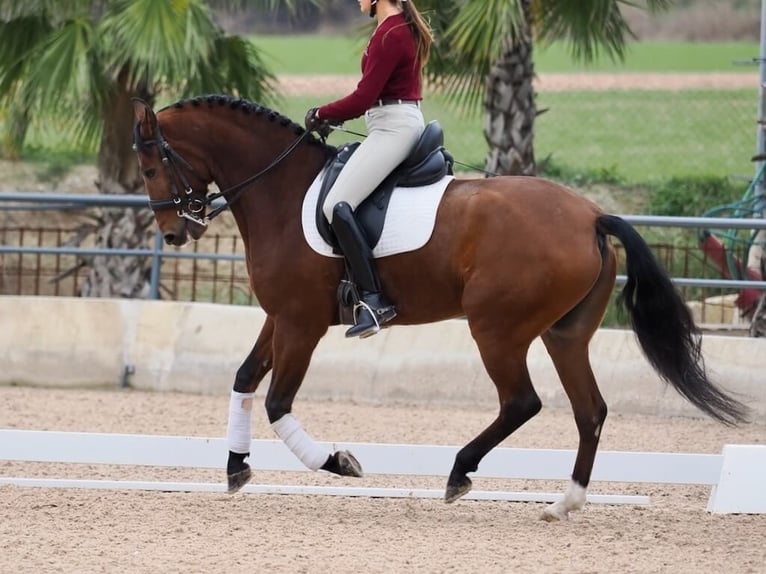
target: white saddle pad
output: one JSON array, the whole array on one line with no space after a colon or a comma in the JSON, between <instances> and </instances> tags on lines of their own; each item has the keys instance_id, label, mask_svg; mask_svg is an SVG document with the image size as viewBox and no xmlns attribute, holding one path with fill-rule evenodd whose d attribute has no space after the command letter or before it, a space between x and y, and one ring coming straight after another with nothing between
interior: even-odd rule
<instances>
[{"instance_id":1,"label":"white saddle pad","mask_svg":"<svg viewBox=\"0 0 766 574\"><path fill-rule=\"evenodd\" d=\"M380 240L373 250L373 256L377 258L415 250L426 244L432 234L437 210L442 196L447 186L454 178L450 175L433 184L420 187L395 188L389 204ZM339 257L320 235L316 225L316 207L325 169L317 177L307 192L302 207L302 224L305 238L310 247L322 256Z\"/></svg>"}]
</instances>

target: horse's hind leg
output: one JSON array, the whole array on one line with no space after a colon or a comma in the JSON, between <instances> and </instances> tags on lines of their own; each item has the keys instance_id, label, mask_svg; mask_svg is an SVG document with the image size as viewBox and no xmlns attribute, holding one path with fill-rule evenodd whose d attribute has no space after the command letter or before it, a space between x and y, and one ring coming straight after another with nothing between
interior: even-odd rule
<instances>
[{"instance_id":1,"label":"horse's hind leg","mask_svg":"<svg viewBox=\"0 0 766 574\"><path fill-rule=\"evenodd\" d=\"M571 403L579 435L579 445L570 485L563 498L546 508L541 518L550 521L567 519L570 511L580 509L584 504L601 432L607 413L607 407L599 391L591 366L588 353L588 346L593 334L599 326L610 297L614 282L614 258L607 253L601 273L591 292L567 315L541 337L552 359L565 391Z\"/></svg>"},{"instance_id":2,"label":"horse's hind leg","mask_svg":"<svg viewBox=\"0 0 766 574\"><path fill-rule=\"evenodd\" d=\"M547 333L543 338L572 406L579 435L579 445L570 485L563 499L549 506L543 513L542 518L550 521L567 519L570 510L579 510L585 504L586 490L589 483L603 423L607 413L607 407L600 394L588 358L587 340L560 337Z\"/></svg>"},{"instance_id":3,"label":"horse's hind leg","mask_svg":"<svg viewBox=\"0 0 766 574\"><path fill-rule=\"evenodd\" d=\"M497 389L500 404L499 415L486 429L457 453L453 467L449 476L445 496L445 502L453 502L470 491L472 484L466 473L477 471L480 460L490 451L524 423L538 413L542 403L533 388L526 363L527 347L511 349L506 347L507 333L504 329L483 329L475 324L471 324L472 333L477 343L485 366Z\"/></svg>"},{"instance_id":4,"label":"horse's hind leg","mask_svg":"<svg viewBox=\"0 0 766 574\"><path fill-rule=\"evenodd\" d=\"M254 346L245 360L237 371L231 396L227 435L229 450L227 469L228 493L235 493L251 479L251 470L245 459L249 455L251 436L251 420L253 396L260 382L272 367L273 356L272 341L274 329L274 321L268 315Z\"/></svg>"}]
</instances>

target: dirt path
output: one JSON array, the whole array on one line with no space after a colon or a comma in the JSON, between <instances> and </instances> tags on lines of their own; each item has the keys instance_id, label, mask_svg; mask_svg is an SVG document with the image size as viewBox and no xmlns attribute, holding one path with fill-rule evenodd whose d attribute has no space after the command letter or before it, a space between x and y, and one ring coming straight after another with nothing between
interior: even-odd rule
<instances>
[{"instance_id":1,"label":"dirt path","mask_svg":"<svg viewBox=\"0 0 766 574\"><path fill-rule=\"evenodd\" d=\"M540 573L723 572L730 574L761 572L766 556L766 516L711 516L704 511L710 489L696 486L610 485L593 483L591 491L651 495L650 507L589 505L567 523L549 524L537 520L542 504L460 501L450 506L436 500L399 500L322 497L54 490L0 487L0 572L62 572L199 573L244 571L278 573L356 573L529 572ZM220 436L224 435L228 397L107 391L70 391L0 387L0 427L72 431ZM331 402L313 403L297 401L295 413L318 440L463 444L494 417L493 409L403 405L387 406ZM753 443L766 441L766 427L755 424L732 430L708 421L613 415L608 419L602 439L602 449L698 452L719 452L724 443ZM189 471L19 463L0 463L0 475L160 480L221 481L222 471ZM505 445L540 448L574 448L576 437L571 413L564 409L545 409ZM269 473L255 477L261 483L345 484L343 479L321 473L291 474ZM369 477L362 479L363 486L444 487L445 478ZM564 484L526 481L483 481L474 487L561 492ZM254 436L273 439L262 409L255 409Z\"/></svg>"}]
</instances>

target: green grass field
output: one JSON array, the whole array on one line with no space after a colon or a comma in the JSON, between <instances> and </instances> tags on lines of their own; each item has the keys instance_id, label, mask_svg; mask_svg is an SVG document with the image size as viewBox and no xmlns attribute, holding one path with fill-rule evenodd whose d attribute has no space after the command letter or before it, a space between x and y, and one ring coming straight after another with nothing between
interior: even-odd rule
<instances>
[{"instance_id":1,"label":"green grass field","mask_svg":"<svg viewBox=\"0 0 766 574\"><path fill-rule=\"evenodd\" d=\"M557 168L567 173L604 173L630 183L706 174L722 176L752 174L749 158L755 149L757 88L755 84L753 90L545 92L538 95L538 109L549 109L537 119L535 147L538 161L549 157ZM536 50L535 59L537 71L570 72L585 69L593 71L658 72L680 71L715 72L753 69L731 66L732 60L751 58L758 50L758 45L737 44L632 44L626 62L618 66L606 60L585 68L572 64L563 44ZM358 55L364 43L364 34L357 39L337 36L255 37L254 42L269 54L267 61L276 74L358 74ZM423 109L426 120L438 119L445 130L446 144L458 161L472 166L483 167L487 147L482 134L484 118L480 110L472 115L459 114L441 95L427 94ZM63 166L80 160L88 150L72 150L70 142L54 129L46 132L31 130L24 153L24 159L38 159ZM311 97L285 97L273 106L300 123L307 108L329 101L333 96ZM359 132L365 131L362 119L346 123L346 127ZM335 132L330 141L337 144L355 137Z\"/></svg>"},{"instance_id":2,"label":"green grass field","mask_svg":"<svg viewBox=\"0 0 766 574\"><path fill-rule=\"evenodd\" d=\"M551 155L553 163L569 172L610 172L630 182L636 182L697 174L730 175L750 174L753 169L749 161L755 146L755 115L757 107L757 87L754 83L753 90L717 91L575 92L538 94L538 108L550 110L538 119L536 130L536 152L538 160ZM752 59L760 52L757 43L634 43L629 45L625 61L618 64L604 57L588 65L574 63L562 42L535 51L535 67L538 73L555 72L731 72L754 71L754 67L734 64ZM363 29L357 36L258 36L251 39L268 54L267 60L277 74L359 74L359 53L365 44L366 33ZM438 119L445 129L446 144L460 162L482 167L487 149L482 132L484 119L481 112L471 116L458 113L439 95L428 95L423 108L426 119ZM277 107L293 119L301 119L307 108L323 102L325 98L298 97L283 99ZM345 125L351 130L364 132L363 121L356 120ZM336 132L330 142L337 143L356 138Z\"/></svg>"},{"instance_id":3,"label":"green grass field","mask_svg":"<svg viewBox=\"0 0 766 574\"><path fill-rule=\"evenodd\" d=\"M627 46L625 62L614 62L604 56L591 64L573 63L567 47L561 43L535 50L536 70L540 73L557 73L578 71L601 72L735 72L755 70L753 59L760 53L758 43L661 43L633 43ZM742 61L748 61L751 65L743 65Z\"/></svg>"},{"instance_id":4,"label":"green grass field","mask_svg":"<svg viewBox=\"0 0 766 574\"><path fill-rule=\"evenodd\" d=\"M561 42L547 47L537 47L534 53L535 68L538 73L555 73L584 71L617 72L731 72L754 70L754 67L734 63L745 61L752 63L759 53L758 43L633 43L627 46L625 62L612 62L608 57L601 55L595 62L588 64L572 62L567 46ZM356 36L254 36L250 39L265 53L267 63L278 74L358 74L360 67L360 55L367 39L363 32Z\"/></svg>"},{"instance_id":5,"label":"green grass field","mask_svg":"<svg viewBox=\"0 0 766 574\"><path fill-rule=\"evenodd\" d=\"M749 159L755 149L755 97L749 90L701 90L670 92L656 91L634 92L567 92L543 93L538 96L538 108L549 110L537 118L535 148L538 162L550 156L555 165L570 174L607 173L629 183L636 183L695 175L749 175L753 169ZM458 162L482 168L488 150L482 132L484 119L481 114L465 115L456 112L442 95L428 95L422 108L426 120L439 120L445 132L445 144ZM55 131L40 132L33 130L28 139L23 158L49 162L54 173L67 164L82 162L87 156L85 150L72 150L70 141ZM284 98L273 108L300 123L308 108L332 99L303 96ZM329 141L335 145L359 138L342 132L334 132ZM345 128L362 133L366 132L363 119L356 119L345 123ZM458 164L457 171L471 171Z\"/></svg>"},{"instance_id":6,"label":"green grass field","mask_svg":"<svg viewBox=\"0 0 766 574\"><path fill-rule=\"evenodd\" d=\"M544 93L539 96L538 107L550 109L538 118L536 125L536 153L539 160L551 153L555 162L586 171L608 170L631 182L639 182L696 175L751 175L753 168L749 160L755 148L754 93L749 90L718 91L714 90L687 90L681 91L567 92Z\"/></svg>"},{"instance_id":7,"label":"green grass field","mask_svg":"<svg viewBox=\"0 0 766 574\"><path fill-rule=\"evenodd\" d=\"M755 105L753 94L747 90L722 91L701 90L670 92L562 92L541 94L538 99L538 107L549 109L537 119L535 147L538 161L550 155L554 163L568 172L607 172L631 183L694 175L747 175L753 170L749 159L755 147L755 129L747 126ZM483 136L483 115L466 116L456 113L441 96L431 95L424 101L423 112L426 120L438 119L445 132L445 144L459 162L475 166L483 166L487 148ZM299 122L308 108L324 101L313 97L290 97L277 106L279 111ZM342 132L334 132L329 142L337 144L358 138ZM344 127L362 133L366 132L363 119L346 122Z\"/></svg>"}]
</instances>

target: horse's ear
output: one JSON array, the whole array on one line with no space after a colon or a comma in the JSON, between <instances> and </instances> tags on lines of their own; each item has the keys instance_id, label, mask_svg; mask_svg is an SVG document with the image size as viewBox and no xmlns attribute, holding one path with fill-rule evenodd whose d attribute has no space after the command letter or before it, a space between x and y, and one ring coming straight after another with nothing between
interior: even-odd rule
<instances>
[{"instance_id":1,"label":"horse's ear","mask_svg":"<svg viewBox=\"0 0 766 574\"><path fill-rule=\"evenodd\" d=\"M140 126L141 132L144 137L151 137L156 130L157 124L157 119L155 114L150 105L144 101L138 98L132 98L135 117Z\"/></svg>"}]
</instances>

